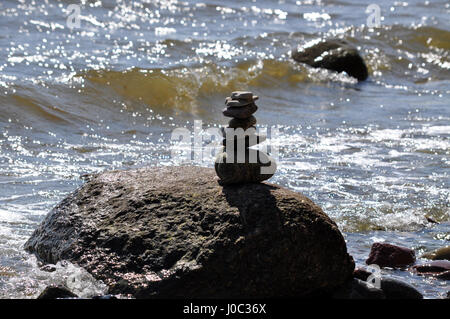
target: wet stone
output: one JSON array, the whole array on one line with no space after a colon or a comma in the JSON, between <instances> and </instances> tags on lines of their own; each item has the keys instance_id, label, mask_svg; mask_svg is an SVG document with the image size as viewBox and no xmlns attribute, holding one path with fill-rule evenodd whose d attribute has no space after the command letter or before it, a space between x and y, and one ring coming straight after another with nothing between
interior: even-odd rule
<instances>
[{"instance_id":1,"label":"wet stone","mask_svg":"<svg viewBox=\"0 0 450 319\"><path fill-rule=\"evenodd\" d=\"M251 101L253 98L253 93L249 91L233 91L231 95L231 99L237 99Z\"/></svg>"},{"instance_id":2,"label":"wet stone","mask_svg":"<svg viewBox=\"0 0 450 319\"><path fill-rule=\"evenodd\" d=\"M228 137L223 139L223 141L222 145L225 146L227 145L227 140L230 146L231 144L231 140L234 140L233 144L235 148L239 147L242 145L246 145L243 147L248 148L254 146L263 142L267 139L265 135L253 134L255 135L248 135L244 137L240 138L238 136L234 136L234 138L230 138Z\"/></svg>"},{"instance_id":3,"label":"wet stone","mask_svg":"<svg viewBox=\"0 0 450 319\"><path fill-rule=\"evenodd\" d=\"M229 107L224 109L223 111L223 115L227 117L231 117L239 119L244 119L248 118L253 115L252 114L256 112L258 108L254 103L252 103L242 107Z\"/></svg>"},{"instance_id":4,"label":"wet stone","mask_svg":"<svg viewBox=\"0 0 450 319\"><path fill-rule=\"evenodd\" d=\"M220 179L220 184L231 184L244 183L261 182L272 177L276 170L276 166L275 162L271 157L264 153L259 151L250 149L248 152L257 158L256 162L249 160L250 156L246 153L244 163L240 163L238 158L235 153L234 158L230 158L227 152L223 152L219 154L216 160L215 167L216 172ZM256 152L253 155L252 152Z\"/></svg>"},{"instance_id":5,"label":"wet stone","mask_svg":"<svg viewBox=\"0 0 450 319\"><path fill-rule=\"evenodd\" d=\"M255 125L257 121L256 120L256 119L253 115L249 117L244 119L240 119L234 118L229 121L228 126L228 127L233 128L241 128L245 130Z\"/></svg>"}]
</instances>

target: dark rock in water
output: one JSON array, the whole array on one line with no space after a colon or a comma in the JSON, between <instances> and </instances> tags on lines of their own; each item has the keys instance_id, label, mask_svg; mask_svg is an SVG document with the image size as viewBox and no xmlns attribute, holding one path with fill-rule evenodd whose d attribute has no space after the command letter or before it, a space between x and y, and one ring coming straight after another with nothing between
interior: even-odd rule
<instances>
[{"instance_id":1,"label":"dark rock in water","mask_svg":"<svg viewBox=\"0 0 450 319\"><path fill-rule=\"evenodd\" d=\"M422 294L416 289L412 286L408 284L401 281L390 278L381 278L381 288L385 295L387 299L423 299Z\"/></svg>"},{"instance_id":2,"label":"dark rock in water","mask_svg":"<svg viewBox=\"0 0 450 319\"><path fill-rule=\"evenodd\" d=\"M421 257L433 260L449 260L450 262L450 246L445 246L447 247L443 247L431 252L423 254Z\"/></svg>"},{"instance_id":3,"label":"dark rock in water","mask_svg":"<svg viewBox=\"0 0 450 319\"><path fill-rule=\"evenodd\" d=\"M446 271L445 271L435 275L434 277L438 279L446 280L450 280L450 270Z\"/></svg>"},{"instance_id":4,"label":"dark rock in water","mask_svg":"<svg viewBox=\"0 0 450 319\"><path fill-rule=\"evenodd\" d=\"M385 299L385 296L382 290L368 285L368 283L364 281L355 278L349 281L333 294L332 298L335 299Z\"/></svg>"},{"instance_id":5,"label":"dark rock in water","mask_svg":"<svg viewBox=\"0 0 450 319\"><path fill-rule=\"evenodd\" d=\"M369 265L372 264L376 264L381 267L402 267L407 266L415 262L415 255L414 251L408 248L394 245L386 243L374 243L371 248L370 254L365 263Z\"/></svg>"},{"instance_id":6,"label":"dark rock in water","mask_svg":"<svg viewBox=\"0 0 450 319\"><path fill-rule=\"evenodd\" d=\"M38 299L54 299L73 298L78 298L78 296L73 293L67 288L63 286L47 286L37 298Z\"/></svg>"},{"instance_id":7,"label":"dark rock in water","mask_svg":"<svg viewBox=\"0 0 450 319\"><path fill-rule=\"evenodd\" d=\"M325 39L319 40L311 45L304 46L292 51L292 57L295 61L307 64L313 67L318 67L333 70L339 72L345 71L346 73L360 81L367 79L368 75L368 69L362 58L359 54L356 48L344 40L340 39L325 40Z\"/></svg>"},{"instance_id":8,"label":"dark rock in water","mask_svg":"<svg viewBox=\"0 0 450 319\"><path fill-rule=\"evenodd\" d=\"M300 194L271 184L254 183L221 187L218 183L213 168L179 167L145 168L126 171L110 171L95 175L85 184L67 197L50 212L26 244L26 249L50 264L65 259L81 266L109 286L108 294L131 294L138 298L178 298L300 297L314 293L329 294L351 278L354 268L353 259L348 255L344 238L333 221L312 201Z\"/></svg>"},{"instance_id":9,"label":"dark rock in water","mask_svg":"<svg viewBox=\"0 0 450 319\"><path fill-rule=\"evenodd\" d=\"M368 280L367 279L372 273L362 268L357 268L354 270L353 277L355 278L364 281Z\"/></svg>"},{"instance_id":10,"label":"dark rock in water","mask_svg":"<svg viewBox=\"0 0 450 319\"><path fill-rule=\"evenodd\" d=\"M440 223L431 217L426 215L425 214L425 219L430 223L434 224L438 224Z\"/></svg>"},{"instance_id":11,"label":"dark rock in water","mask_svg":"<svg viewBox=\"0 0 450 319\"><path fill-rule=\"evenodd\" d=\"M432 276L436 278L441 279L448 280L449 276L448 272L450 272L450 261L446 260L436 260L427 263L413 266L410 270L415 273L419 275L428 276Z\"/></svg>"}]
</instances>

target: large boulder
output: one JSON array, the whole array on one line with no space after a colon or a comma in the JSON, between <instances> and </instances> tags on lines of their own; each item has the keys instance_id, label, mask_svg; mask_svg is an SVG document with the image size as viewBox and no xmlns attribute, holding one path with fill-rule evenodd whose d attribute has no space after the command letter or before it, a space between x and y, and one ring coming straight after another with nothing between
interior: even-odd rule
<instances>
[{"instance_id":1,"label":"large boulder","mask_svg":"<svg viewBox=\"0 0 450 319\"><path fill-rule=\"evenodd\" d=\"M66 198L52 210L26 243L25 248L34 253L44 262L53 263L65 259L82 266L96 278L109 285L109 293L130 294L138 298L171 298L274 297L327 295L352 277L354 266L353 258L348 255L344 239L335 223L312 201L300 194L275 185L260 183L220 186L213 169L196 167L170 167L166 168L146 168L124 171L110 171L91 176L87 183Z\"/></svg>"},{"instance_id":2,"label":"large boulder","mask_svg":"<svg viewBox=\"0 0 450 319\"><path fill-rule=\"evenodd\" d=\"M344 72L360 81L367 79L368 75L368 69L362 58L359 54L356 48L343 39L319 39L292 50L291 55L294 60L301 63L304 63L316 68L323 68L333 70L339 72Z\"/></svg>"}]
</instances>

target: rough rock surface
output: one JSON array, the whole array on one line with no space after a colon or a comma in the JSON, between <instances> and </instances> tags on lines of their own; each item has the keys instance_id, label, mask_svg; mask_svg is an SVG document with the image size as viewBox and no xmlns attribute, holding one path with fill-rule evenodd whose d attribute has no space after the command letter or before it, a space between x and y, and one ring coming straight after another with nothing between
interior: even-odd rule
<instances>
[{"instance_id":1,"label":"rough rock surface","mask_svg":"<svg viewBox=\"0 0 450 319\"><path fill-rule=\"evenodd\" d=\"M372 264L376 264L381 267L404 267L413 264L415 261L415 255L414 251L408 248L394 245L386 243L374 243L371 248L370 254L365 263L369 265Z\"/></svg>"},{"instance_id":2,"label":"rough rock surface","mask_svg":"<svg viewBox=\"0 0 450 319\"><path fill-rule=\"evenodd\" d=\"M328 294L351 278L354 267L353 259L348 255L344 239L333 221L313 202L300 194L271 184L259 183L224 186L219 185L213 169L194 167L168 167L164 168L147 168L125 171L111 171L91 176L87 183L67 197L51 211L26 244L26 249L47 263L55 263L62 259L67 259L83 267L96 278L104 281L109 287L109 293L129 293L138 298L253 297L270 297L303 296L313 294Z\"/></svg>"},{"instance_id":3,"label":"rough rock surface","mask_svg":"<svg viewBox=\"0 0 450 319\"><path fill-rule=\"evenodd\" d=\"M340 39L332 39L328 40L322 39L311 45L307 45L294 50L292 50L292 58L298 62L307 64L313 67L319 68L317 67L333 70L339 72L345 71L349 75L354 77L360 81L367 79L368 75L368 70L362 58L358 53L357 49L344 40Z\"/></svg>"}]
</instances>

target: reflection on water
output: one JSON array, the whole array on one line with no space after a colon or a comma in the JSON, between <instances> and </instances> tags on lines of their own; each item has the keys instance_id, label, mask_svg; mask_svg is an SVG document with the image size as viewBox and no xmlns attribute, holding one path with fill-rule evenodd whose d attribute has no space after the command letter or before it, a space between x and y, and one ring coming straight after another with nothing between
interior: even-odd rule
<instances>
[{"instance_id":1,"label":"reflection on water","mask_svg":"<svg viewBox=\"0 0 450 319\"><path fill-rule=\"evenodd\" d=\"M35 259L23 252L22 245L52 206L82 183L80 175L107 169L172 164L170 134L175 127L192 128L194 120L201 119L206 127L225 123L221 114L224 98L235 89L249 89L259 96L258 124L278 126L280 135L266 143L279 146L278 171L271 181L303 193L321 205L345 233L350 252L359 264L363 264L373 242L382 240L414 248L418 257L424 251L448 245L450 230L449 220L450 112L448 108L450 76L450 30L448 17L450 6L446 1L379 2L383 18L380 28L371 29L366 26L366 5L356 1L261 1L253 2L229 1L225 4L218 1L130 1L122 0L82 1L80 28L67 29L67 1L7 1L0 2L0 127L0 297L34 297L49 283L68 281L83 296L101 293L103 287L73 265L59 265L56 272L39 271ZM370 76L367 82L357 83L352 77L293 63L288 56L291 48L312 39L335 36L344 38L359 48L369 68ZM428 297L444 297L446 282L414 276L404 272L386 270L385 274L410 282ZM425 214L442 223L438 225L427 223ZM213 166L211 156L206 165Z\"/></svg>"}]
</instances>

